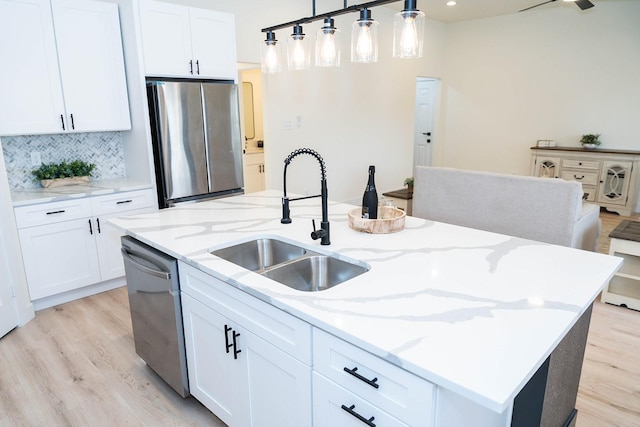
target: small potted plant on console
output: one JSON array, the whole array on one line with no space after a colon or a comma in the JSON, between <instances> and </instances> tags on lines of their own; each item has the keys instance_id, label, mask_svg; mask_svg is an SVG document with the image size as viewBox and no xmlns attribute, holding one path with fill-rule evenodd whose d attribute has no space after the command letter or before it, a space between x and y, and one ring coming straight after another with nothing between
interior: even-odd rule
<instances>
[{"instance_id":1,"label":"small potted plant on console","mask_svg":"<svg viewBox=\"0 0 640 427\"><path fill-rule=\"evenodd\" d=\"M586 134L581 137L580 142L584 148L591 149L597 148L601 143L600 139L599 141L600 134Z\"/></svg>"}]
</instances>

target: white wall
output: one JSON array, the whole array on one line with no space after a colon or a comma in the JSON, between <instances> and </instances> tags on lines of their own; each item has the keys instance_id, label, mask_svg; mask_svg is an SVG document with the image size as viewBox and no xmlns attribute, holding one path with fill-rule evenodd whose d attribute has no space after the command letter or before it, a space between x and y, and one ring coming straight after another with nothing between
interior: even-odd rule
<instances>
[{"instance_id":1,"label":"white wall","mask_svg":"<svg viewBox=\"0 0 640 427\"><path fill-rule=\"evenodd\" d=\"M441 126L444 130L437 158L442 165L456 167L528 175L530 163L530 148L539 139L556 139L559 145L578 146L580 135L588 133L602 133L603 147L640 150L640 23L640 1L602 1L588 11L582 12L573 4L556 4L519 14L451 24L447 26L445 78L442 86L444 101Z\"/></svg>"}]
</instances>

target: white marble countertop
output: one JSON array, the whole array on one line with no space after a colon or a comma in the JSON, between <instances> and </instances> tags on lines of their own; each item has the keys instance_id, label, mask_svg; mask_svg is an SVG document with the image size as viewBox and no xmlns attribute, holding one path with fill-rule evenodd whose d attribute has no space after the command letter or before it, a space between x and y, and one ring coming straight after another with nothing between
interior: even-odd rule
<instances>
[{"instance_id":1,"label":"white marble countertop","mask_svg":"<svg viewBox=\"0 0 640 427\"><path fill-rule=\"evenodd\" d=\"M35 204L61 201L83 197L95 196L120 192L151 188L152 184L125 178L119 178L97 181L91 181L86 185L76 185L45 188L41 187L11 191L12 202L14 207Z\"/></svg>"},{"instance_id":2,"label":"white marble countertop","mask_svg":"<svg viewBox=\"0 0 640 427\"><path fill-rule=\"evenodd\" d=\"M620 258L515 238L407 216L404 230L395 234L373 235L353 231L348 227L347 212L354 206L330 203L331 246L323 246L310 238L311 218L320 219L320 199L308 199L290 203L292 224L281 225L281 192L267 191L182 206L127 218L113 219L113 223L135 237L292 314L417 375L500 413L507 409L516 395L594 299L620 265ZM285 240L293 240L316 251L331 253L368 263L370 271L328 290L312 293L297 291L209 254L208 250L251 239L257 236L275 236Z\"/></svg>"}]
</instances>

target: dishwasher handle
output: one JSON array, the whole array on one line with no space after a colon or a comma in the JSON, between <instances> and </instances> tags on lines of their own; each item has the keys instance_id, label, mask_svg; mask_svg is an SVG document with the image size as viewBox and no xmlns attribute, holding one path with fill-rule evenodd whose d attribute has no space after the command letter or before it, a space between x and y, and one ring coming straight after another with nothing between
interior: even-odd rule
<instances>
[{"instance_id":1,"label":"dishwasher handle","mask_svg":"<svg viewBox=\"0 0 640 427\"><path fill-rule=\"evenodd\" d=\"M147 274L166 280L171 280L171 273L165 271L152 269L136 261L134 257L137 257L145 260L151 263L154 263L142 254L138 252L122 247L121 250L123 256L132 266L141 271Z\"/></svg>"}]
</instances>

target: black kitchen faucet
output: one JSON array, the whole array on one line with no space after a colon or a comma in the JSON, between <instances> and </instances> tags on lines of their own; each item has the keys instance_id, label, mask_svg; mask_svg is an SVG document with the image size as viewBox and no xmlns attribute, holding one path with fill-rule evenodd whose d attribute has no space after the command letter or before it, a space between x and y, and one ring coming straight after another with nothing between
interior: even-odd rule
<instances>
[{"instance_id":1,"label":"black kitchen faucet","mask_svg":"<svg viewBox=\"0 0 640 427\"><path fill-rule=\"evenodd\" d=\"M292 222L290 215L289 202L292 201L321 197L322 203L322 217L320 229L316 229L315 220L312 220L313 230L310 237L314 240L321 239L321 245L330 245L330 238L328 214L328 201L326 177L326 168L323 158L314 150L307 148L302 148L294 151L284 160L285 165L284 170L284 196L282 199L282 216L281 223L288 224ZM321 174L321 194L317 195L300 197L289 199L286 188L287 178L287 168L293 159L300 154L307 154L316 158L320 164Z\"/></svg>"}]
</instances>

